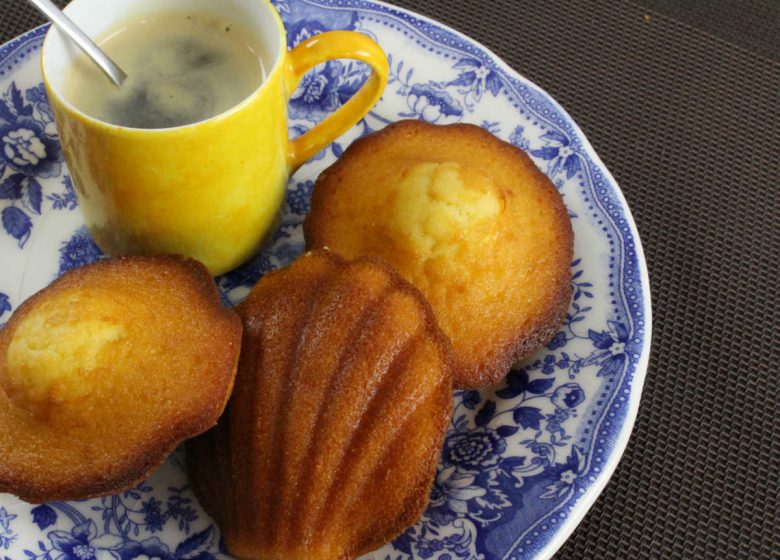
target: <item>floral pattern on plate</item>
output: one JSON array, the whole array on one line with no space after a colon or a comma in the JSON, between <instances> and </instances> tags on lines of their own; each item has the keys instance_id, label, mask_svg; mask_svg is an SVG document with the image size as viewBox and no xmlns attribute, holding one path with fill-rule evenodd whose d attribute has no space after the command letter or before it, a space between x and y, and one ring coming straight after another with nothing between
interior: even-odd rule
<instances>
[{"instance_id":1,"label":"floral pattern on plate","mask_svg":"<svg viewBox=\"0 0 780 560\"><path fill-rule=\"evenodd\" d=\"M455 410L442 452L428 508L420 522L390 544L367 556L378 560L548 558L585 513L614 468L631 430L649 352L649 292L641 248L630 214L615 183L572 120L547 94L517 75L483 47L435 22L370 0L278 0L273 2L285 22L290 48L314 34L333 29L349 29L372 35L388 53L391 81L380 103L361 123L316 156L291 178L281 224L264 253L217 280L226 303L238 303L262 274L290 262L303 251L302 223L308 208L314 180L354 140L399 119L415 118L438 124L472 122L527 151L561 191L574 225L573 300L563 328L539 353L516 367L496 389L456 392ZM74 186L65 168L37 63L45 28L39 28L0 48L0 325L23 300L63 272L102 257L79 216ZM178 452L143 484L118 496L77 502L30 505L0 494L0 559L61 560L227 559L215 527L188 488L183 456ZM349 99L369 75L362 62L336 60L319 65L301 81L289 104L290 135L301 135Z\"/></svg>"}]
</instances>

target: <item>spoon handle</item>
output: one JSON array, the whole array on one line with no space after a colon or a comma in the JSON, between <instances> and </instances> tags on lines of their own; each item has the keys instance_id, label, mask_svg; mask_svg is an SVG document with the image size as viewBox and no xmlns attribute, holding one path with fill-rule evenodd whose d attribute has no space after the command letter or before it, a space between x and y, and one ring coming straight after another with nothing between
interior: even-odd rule
<instances>
[{"instance_id":1,"label":"spoon handle","mask_svg":"<svg viewBox=\"0 0 780 560\"><path fill-rule=\"evenodd\" d=\"M36 8L73 41L87 56L93 60L106 75L117 87L121 86L127 77L126 73L103 52L92 39L88 36L50 0L28 0L28 2Z\"/></svg>"}]
</instances>

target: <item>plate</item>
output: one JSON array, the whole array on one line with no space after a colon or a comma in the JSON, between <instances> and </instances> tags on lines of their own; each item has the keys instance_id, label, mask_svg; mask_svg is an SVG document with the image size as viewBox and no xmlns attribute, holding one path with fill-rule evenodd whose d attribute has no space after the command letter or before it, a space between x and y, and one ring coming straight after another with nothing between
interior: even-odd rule
<instances>
[{"instance_id":1,"label":"plate","mask_svg":"<svg viewBox=\"0 0 780 560\"><path fill-rule=\"evenodd\" d=\"M226 302L239 302L262 274L294 259L303 249L302 221L307 211L314 179L355 139L398 119L415 118L438 124L471 122L526 150L561 191L575 229L574 298L564 328L536 355L514 368L503 384L492 390L458 392L428 509L419 523L390 544L365 557L378 560L531 559L549 558L578 524L608 480L625 448L636 413L649 355L651 322L648 278L638 234L621 191L576 124L552 98L474 41L434 21L378 2L359 0L278 0L273 2L285 22L290 47L315 33L336 29L358 30L375 38L389 55L392 78L382 101L364 120L301 168L289 182L283 220L268 249L249 263L217 279ZM100 253L85 230L62 156L40 75L38 58L46 27L38 28L0 47L0 323L6 322L17 305L63 272L99 258ZM30 506L9 495L0 495L0 559L193 559L228 558L221 547L218 529L201 509L188 486L183 455L179 451L143 484L121 495L86 501ZM304 79L289 104L291 135L301 134L350 97L366 77L367 69L353 61L332 61L319 66Z\"/></svg>"}]
</instances>

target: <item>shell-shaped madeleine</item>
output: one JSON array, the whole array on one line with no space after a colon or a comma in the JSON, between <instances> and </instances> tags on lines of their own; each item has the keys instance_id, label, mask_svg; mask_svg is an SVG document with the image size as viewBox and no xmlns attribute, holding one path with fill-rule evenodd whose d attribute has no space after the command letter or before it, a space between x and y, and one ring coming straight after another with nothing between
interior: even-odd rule
<instances>
[{"instance_id":1,"label":"shell-shaped madeleine","mask_svg":"<svg viewBox=\"0 0 780 560\"><path fill-rule=\"evenodd\" d=\"M204 506L221 526L229 552L244 559L349 559L369 551L393 538L417 520L426 506L444 433L451 413L451 353L448 341L437 326L430 308L418 291L385 265L369 258L348 262L325 250L306 254L289 268L265 276L238 310L246 326L235 389L225 415L215 429L188 444L190 478Z\"/></svg>"}]
</instances>

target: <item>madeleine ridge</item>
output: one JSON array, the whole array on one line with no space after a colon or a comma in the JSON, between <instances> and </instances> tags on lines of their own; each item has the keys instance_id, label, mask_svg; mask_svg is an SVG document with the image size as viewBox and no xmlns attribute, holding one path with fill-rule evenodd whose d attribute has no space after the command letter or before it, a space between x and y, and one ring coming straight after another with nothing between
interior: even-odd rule
<instances>
[{"instance_id":1,"label":"madeleine ridge","mask_svg":"<svg viewBox=\"0 0 780 560\"><path fill-rule=\"evenodd\" d=\"M448 340L437 326L432 312L421 294L384 263L366 258L349 263L325 249L304 255L288 268L274 272L261 279L238 310L245 327L235 389L224 415L214 429L187 443L190 479L203 506L220 525L230 554L246 559L348 560L367 553L395 537L418 519L427 504L439 454L452 409L451 353Z\"/></svg>"},{"instance_id":2,"label":"madeleine ridge","mask_svg":"<svg viewBox=\"0 0 780 560\"><path fill-rule=\"evenodd\" d=\"M223 411L233 385L241 343L241 321L234 312L222 307L217 287L205 267L195 260L174 256L109 258L68 272L23 303L0 333L0 492L9 492L29 502L82 499L116 493L136 485L155 469L180 442L212 427Z\"/></svg>"},{"instance_id":3,"label":"madeleine ridge","mask_svg":"<svg viewBox=\"0 0 780 560\"><path fill-rule=\"evenodd\" d=\"M349 259L369 255L384 259L423 293L434 311L439 325L451 340L454 353L454 387L475 388L498 384L516 361L529 356L552 338L564 321L572 297L570 265L573 253L573 232L567 210L554 185L523 151L472 124L438 126L419 121L401 121L353 142L340 159L319 176L313 190L311 209L303 226L308 249L327 247Z\"/></svg>"}]
</instances>

